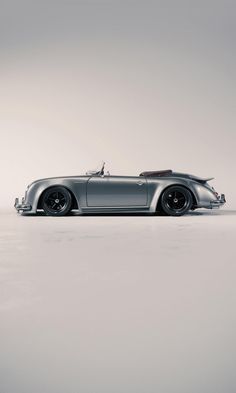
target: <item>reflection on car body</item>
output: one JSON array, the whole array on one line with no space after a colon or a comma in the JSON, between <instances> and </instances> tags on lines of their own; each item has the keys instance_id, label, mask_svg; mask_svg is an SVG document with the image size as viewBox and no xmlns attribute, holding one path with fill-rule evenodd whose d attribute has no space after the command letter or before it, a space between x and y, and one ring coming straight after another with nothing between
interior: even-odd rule
<instances>
[{"instance_id":1,"label":"reflection on car body","mask_svg":"<svg viewBox=\"0 0 236 393\"><path fill-rule=\"evenodd\" d=\"M146 171L137 176L116 176L104 171L105 163L103 163L101 168L96 171L88 171L85 175L48 178L37 180L30 184L27 188L24 198L15 200L15 207L18 212L25 214L35 214L40 211L44 211L45 214L53 216L62 216L67 214L72 210L78 210L81 214L102 213L154 213L161 210L165 215L180 216L191 210L199 208L208 208L206 209L218 208L226 203L224 194L219 195L208 182L214 178L202 178L188 174L175 172L171 170L153 171Z\"/></svg>"}]
</instances>

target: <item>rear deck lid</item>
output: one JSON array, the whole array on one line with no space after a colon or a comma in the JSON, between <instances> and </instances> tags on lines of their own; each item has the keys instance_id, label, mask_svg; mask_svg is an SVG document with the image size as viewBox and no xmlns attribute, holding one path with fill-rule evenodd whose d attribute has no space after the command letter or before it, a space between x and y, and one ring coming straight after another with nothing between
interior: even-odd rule
<instances>
[{"instance_id":1,"label":"rear deck lid","mask_svg":"<svg viewBox=\"0 0 236 393\"><path fill-rule=\"evenodd\" d=\"M212 177L204 178L189 174L180 173L174 172L173 175L174 176L188 178L202 184L204 184L214 179L214 177Z\"/></svg>"}]
</instances>

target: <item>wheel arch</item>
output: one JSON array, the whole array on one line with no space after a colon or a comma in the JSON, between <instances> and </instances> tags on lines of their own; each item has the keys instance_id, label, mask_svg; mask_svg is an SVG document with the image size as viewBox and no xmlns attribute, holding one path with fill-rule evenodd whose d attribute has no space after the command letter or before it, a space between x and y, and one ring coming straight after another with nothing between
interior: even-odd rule
<instances>
[{"instance_id":1,"label":"wheel arch","mask_svg":"<svg viewBox=\"0 0 236 393\"><path fill-rule=\"evenodd\" d=\"M44 193L50 189L54 188L55 187L62 187L66 189L70 194L72 199L72 205L71 209L79 209L78 201L77 200L74 194L69 187L61 184L54 184L52 185L51 185L42 190L39 196L37 204L37 210L40 209L42 209L42 202Z\"/></svg>"},{"instance_id":2,"label":"wheel arch","mask_svg":"<svg viewBox=\"0 0 236 393\"><path fill-rule=\"evenodd\" d=\"M176 186L184 188L190 192L193 199L192 209L195 206L197 206L197 199L195 194L191 188L187 186L180 183L173 183L175 184L170 184L164 188L162 190L159 196L156 206L156 211L158 211L162 210L161 207L161 199L164 192L171 187Z\"/></svg>"}]
</instances>

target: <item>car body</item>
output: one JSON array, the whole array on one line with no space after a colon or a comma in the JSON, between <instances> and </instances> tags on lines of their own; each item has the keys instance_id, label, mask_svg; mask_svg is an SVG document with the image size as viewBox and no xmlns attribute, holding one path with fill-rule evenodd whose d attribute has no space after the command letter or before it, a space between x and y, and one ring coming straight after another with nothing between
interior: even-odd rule
<instances>
[{"instance_id":1,"label":"car body","mask_svg":"<svg viewBox=\"0 0 236 393\"><path fill-rule=\"evenodd\" d=\"M176 216L185 214L187 211L199 208L213 209L222 206L225 202L225 198L224 194L219 195L207 182L213 178L203 178L187 174L175 172L171 170L143 172L137 176L114 176L104 172L104 163L102 167L99 171L87 172L85 175L47 178L34 181L27 188L24 198L20 201L16 198L15 203L15 207L18 212L25 214L35 214L41 210L50 215L64 215L68 213L72 210L77 210L80 214L103 213L154 213L159 210L167 214ZM66 207L65 206L65 200L69 200Z\"/></svg>"}]
</instances>

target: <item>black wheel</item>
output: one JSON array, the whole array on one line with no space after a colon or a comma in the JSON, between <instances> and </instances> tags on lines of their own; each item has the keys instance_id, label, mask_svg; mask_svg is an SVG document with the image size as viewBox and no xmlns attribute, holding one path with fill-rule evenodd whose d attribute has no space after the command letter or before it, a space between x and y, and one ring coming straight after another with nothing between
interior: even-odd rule
<instances>
[{"instance_id":1,"label":"black wheel","mask_svg":"<svg viewBox=\"0 0 236 393\"><path fill-rule=\"evenodd\" d=\"M170 187L164 191L161 197L161 205L162 209L167 215L176 216L180 216L186 213L192 207L193 201L191 193L189 190L183 187L179 186L172 186Z\"/></svg>"},{"instance_id":2,"label":"black wheel","mask_svg":"<svg viewBox=\"0 0 236 393\"><path fill-rule=\"evenodd\" d=\"M63 187L58 186L54 187L49 188L51 189L46 190L44 194L43 193L42 204L44 212L48 215L55 216L63 216L67 214L71 209L72 203L72 198L70 192L66 189Z\"/></svg>"}]
</instances>

